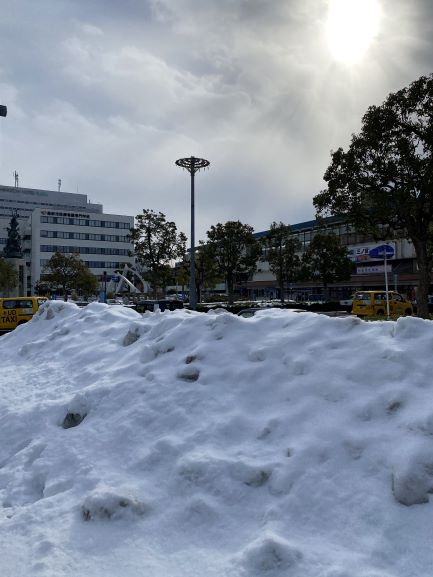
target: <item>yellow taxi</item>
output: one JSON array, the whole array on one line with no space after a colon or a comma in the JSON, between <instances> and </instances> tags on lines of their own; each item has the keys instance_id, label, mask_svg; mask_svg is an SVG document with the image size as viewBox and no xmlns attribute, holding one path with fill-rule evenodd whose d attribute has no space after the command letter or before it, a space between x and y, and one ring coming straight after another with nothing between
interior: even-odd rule
<instances>
[{"instance_id":1,"label":"yellow taxi","mask_svg":"<svg viewBox=\"0 0 433 577\"><path fill-rule=\"evenodd\" d=\"M354 294L352 304L352 314L362 317L367 316L381 316L387 314L386 291L379 291L358 291ZM389 314L395 316L412 315L413 309L411 302L407 300L404 296L394 291L388 291L389 309Z\"/></svg>"},{"instance_id":2,"label":"yellow taxi","mask_svg":"<svg viewBox=\"0 0 433 577\"><path fill-rule=\"evenodd\" d=\"M40 305L44 303L47 299L46 297L33 296L31 297L22 297L0 298L0 331L6 331L15 329L19 325L29 321L38 310Z\"/></svg>"}]
</instances>

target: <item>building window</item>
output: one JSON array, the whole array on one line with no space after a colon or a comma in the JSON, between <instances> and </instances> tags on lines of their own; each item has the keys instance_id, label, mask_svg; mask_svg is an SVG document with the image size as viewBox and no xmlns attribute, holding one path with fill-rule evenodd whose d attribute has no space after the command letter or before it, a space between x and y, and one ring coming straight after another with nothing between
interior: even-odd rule
<instances>
[{"instance_id":1,"label":"building window","mask_svg":"<svg viewBox=\"0 0 433 577\"><path fill-rule=\"evenodd\" d=\"M40 216L40 222L42 223L61 224L65 225L82 226L97 227L108 228L113 228L125 230L130 230L132 225L128 222L107 221L101 220L87 220L83 218L71 218L67 216Z\"/></svg>"},{"instance_id":2,"label":"building window","mask_svg":"<svg viewBox=\"0 0 433 577\"><path fill-rule=\"evenodd\" d=\"M103 235L99 234L58 231L41 230L39 235L43 238L59 238L79 240L86 240L102 242L123 242L130 243L128 235L121 236L117 235Z\"/></svg>"},{"instance_id":3,"label":"building window","mask_svg":"<svg viewBox=\"0 0 433 577\"><path fill-rule=\"evenodd\" d=\"M129 251L125 249L102 247L91 247L73 246L51 245L40 245L40 252L58 252L66 254L72 254L76 253L81 254L101 254L108 255L125 256L129 256Z\"/></svg>"}]
</instances>

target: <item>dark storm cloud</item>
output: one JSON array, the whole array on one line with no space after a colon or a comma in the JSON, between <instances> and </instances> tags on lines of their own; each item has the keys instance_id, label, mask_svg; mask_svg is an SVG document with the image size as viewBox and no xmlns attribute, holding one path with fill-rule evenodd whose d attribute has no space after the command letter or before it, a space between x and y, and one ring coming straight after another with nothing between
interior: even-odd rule
<instances>
[{"instance_id":1,"label":"dark storm cloud","mask_svg":"<svg viewBox=\"0 0 433 577\"><path fill-rule=\"evenodd\" d=\"M16 0L4 6L0 29L0 49L5 56L0 67L0 100L9 106L9 116L0 123L0 182L10 184L13 170L20 171L22 185L53 189L61 176L65 190L82 192L103 203L107 211L136 214L144 207L163 211L185 231L189 228L188 180L173 164L177 157L193 154L206 156L211 162L211 170L199 176L197 202L199 235L216 222L239 218L262 230L274 220L293 222L313 218L312 197L321 189L330 149L347 144L351 133L359 130L361 117L370 104L381 102L389 92L398 89L431 70L433 3L426 0L380 0L384 15L380 32L363 61L351 67L332 61L325 39L327 0L122 0L39 0Z\"/></svg>"}]
</instances>

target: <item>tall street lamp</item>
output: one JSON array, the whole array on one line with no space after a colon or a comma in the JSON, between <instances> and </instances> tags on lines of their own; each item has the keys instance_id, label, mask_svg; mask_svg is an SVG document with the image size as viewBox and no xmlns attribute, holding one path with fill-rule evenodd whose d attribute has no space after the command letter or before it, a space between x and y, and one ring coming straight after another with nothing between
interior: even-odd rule
<instances>
[{"instance_id":1,"label":"tall street lamp","mask_svg":"<svg viewBox=\"0 0 433 577\"><path fill-rule=\"evenodd\" d=\"M191 243L190 266L190 282L189 301L191 309L195 309L197 304L197 295L195 279L195 217L194 212L195 208L194 199L194 178L196 172L209 166L210 162L208 160L192 156L187 158L178 159L175 164L180 167L187 170L191 176Z\"/></svg>"},{"instance_id":2,"label":"tall street lamp","mask_svg":"<svg viewBox=\"0 0 433 577\"><path fill-rule=\"evenodd\" d=\"M7 115L7 107L4 105L0 105L0 116L2 117L6 117Z\"/></svg>"}]
</instances>

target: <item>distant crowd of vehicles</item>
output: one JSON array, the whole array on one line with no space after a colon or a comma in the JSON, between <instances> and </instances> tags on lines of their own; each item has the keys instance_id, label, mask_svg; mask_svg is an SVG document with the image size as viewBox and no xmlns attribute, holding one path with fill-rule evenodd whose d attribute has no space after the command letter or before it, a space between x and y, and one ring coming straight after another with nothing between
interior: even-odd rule
<instances>
[{"instance_id":1,"label":"distant crowd of vehicles","mask_svg":"<svg viewBox=\"0 0 433 577\"><path fill-rule=\"evenodd\" d=\"M408 316L413 314L413 305L407 298L395 291L369 290L365 291L357 291L350 301L351 313L361 318L370 317L390 317ZM30 320L42 304L48 300L46 297L33 296L29 297L22 297L0 298L0 332L9 331ZM106 304L128 306L140 313L180 309L185 307L183 301L174 299L142 300L131 304L127 300L113 299ZM254 316L257 311L272 307L279 306L274 302L258 303L251 307L241 310L240 316L247 317ZM306 306L326 304L324 298L320 295L311 294L301 305ZM323 311L323 313L332 316L340 316L341 311ZM75 302L78 306L85 306L90 303L83 301ZM301 312L305 309L291 308L297 312ZM293 301L292 305L300 304Z\"/></svg>"}]
</instances>

